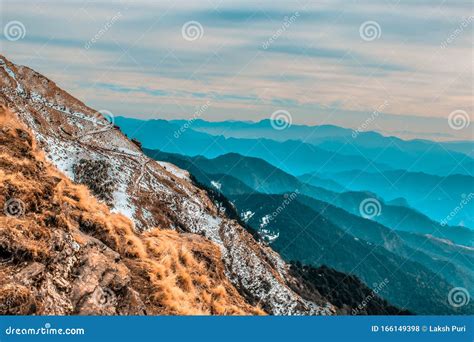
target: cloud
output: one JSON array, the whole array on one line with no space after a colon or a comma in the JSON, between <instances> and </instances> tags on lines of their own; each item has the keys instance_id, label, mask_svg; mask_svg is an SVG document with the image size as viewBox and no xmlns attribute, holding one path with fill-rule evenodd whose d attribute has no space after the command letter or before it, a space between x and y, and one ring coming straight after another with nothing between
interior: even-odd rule
<instances>
[{"instance_id":1,"label":"cloud","mask_svg":"<svg viewBox=\"0 0 474 342\"><path fill-rule=\"evenodd\" d=\"M185 116L204 100L212 99L215 105L204 114L210 119L262 119L280 106L292 112L295 123L317 123L322 121L357 127L362 117L387 100L391 101L388 112L400 118L400 122L390 119L384 130L404 131L407 117L439 118L431 121L424 127L414 120L420 127L409 127L411 131L442 131L441 122L456 108L471 108L472 69L469 27L457 32L471 7L462 1L401 1L397 3L362 1L356 6L343 1L293 2L276 0L269 3L208 1L171 1L165 2L131 1L19 1L5 0L2 4L2 23L20 19L28 29L23 40L11 43L1 36L2 52L17 63L27 64L53 79L86 102L124 115L153 117L158 114L173 117ZM183 39L181 29L184 23L192 20L200 22L203 27L203 37L193 42ZM359 26L367 20L377 21L381 28L380 39L365 41L360 37ZM454 33L455 39L443 48L442 44ZM109 26L111 20L118 12L121 16ZM93 37L99 37L87 48Z\"/></svg>"}]
</instances>

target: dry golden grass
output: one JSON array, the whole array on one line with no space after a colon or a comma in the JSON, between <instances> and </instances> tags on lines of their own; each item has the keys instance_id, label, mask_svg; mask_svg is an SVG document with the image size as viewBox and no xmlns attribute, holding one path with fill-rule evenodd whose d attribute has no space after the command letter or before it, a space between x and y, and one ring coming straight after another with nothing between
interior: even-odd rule
<instances>
[{"instance_id":1,"label":"dry golden grass","mask_svg":"<svg viewBox=\"0 0 474 342\"><path fill-rule=\"evenodd\" d=\"M64 244L64 233L71 235L78 244L82 244L85 234L94 237L118 253L130 272L132 286L139 294L148 314L201 315L216 314L220 315L235 314L263 314L263 310L250 306L226 278L218 247L202 237L188 234L181 235L171 230L155 229L141 235L134 231L131 221L120 214L112 214L106 205L97 201L83 185L75 184L46 162L42 152L37 148L34 140L25 127L21 126L4 104L0 104L0 206L14 197L26 205L24 214L18 217L9 217L0 212L0 257L7 262L0 264L0 275L6 275L14 269L18 270L32 262L37 262L47 266L57 259L59 245ZM0 305L3 297L24 298L28 293L25 289L5 282L8 277L1 277L0 282ZM36 306L28 305L20 312L29 313ZM41 313L40 308L34 313Z\"/></svg>"}]
</instances>

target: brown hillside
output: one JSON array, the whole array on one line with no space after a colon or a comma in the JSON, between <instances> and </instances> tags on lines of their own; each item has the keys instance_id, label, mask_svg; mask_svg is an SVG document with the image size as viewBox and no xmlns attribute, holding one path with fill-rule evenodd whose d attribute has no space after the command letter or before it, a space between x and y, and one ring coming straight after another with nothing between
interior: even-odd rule
<instances>
[{"instance_id":1,"label":"brown hillside","mask_svg":"<svg viewBox=\"0 0 474 342\"><path fill-rule=\"evenodd\" d=\"M127 315L156 314L261 314L261 310L249 305L226 278L219 248L207 239L194 234L181 234L168 230L154 229L142 235L136 233L129 219L119 214L112 214L106 205L97 201L85 186L75 184L46 161L27 128L18 122L15 116L3 102L0 109L0 203L3 209L0 213L0 314L123 314Z\"/></svg>"}]
</instances>

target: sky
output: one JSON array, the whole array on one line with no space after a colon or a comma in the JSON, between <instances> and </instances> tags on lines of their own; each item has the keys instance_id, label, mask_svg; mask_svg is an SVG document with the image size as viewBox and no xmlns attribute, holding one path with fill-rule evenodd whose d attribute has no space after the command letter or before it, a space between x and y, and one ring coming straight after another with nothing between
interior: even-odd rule
<instances>
[{"instance_id":1,"label":"sky","mask_svg":"<svg viewBox=\"0 0 474 342\"><path fill-rule=\"evenodd\" d=\"M222 1L212 0L192 1L44 1L0 0L1 24L0 52L13 62L29 66L53 80L61 87L93 108L135 118L189 119L197 116L209 121L268 119L276 112L284 112L292 123L313 125L332 124L355 129L374 130L407 138L419 137L440 140L473 140L473 9L470 1L449 0L309 1Z\"/></svg>"}]
</instances>

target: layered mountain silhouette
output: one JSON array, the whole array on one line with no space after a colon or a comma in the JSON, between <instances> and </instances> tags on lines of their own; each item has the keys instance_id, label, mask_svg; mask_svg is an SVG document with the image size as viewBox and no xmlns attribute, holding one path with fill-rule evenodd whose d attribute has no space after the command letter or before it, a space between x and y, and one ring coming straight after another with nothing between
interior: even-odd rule
<instances>
[{"instance_id":1,"label":"layered mountain silhouette","mask_svg":"<svg viewBox=\"0 0 474 342\"><path fill-rule=\"evenodd\" d=\"M267 237L279 236L270 245L287 260L296 260L306 264L317 266L324 264L346 273L354 274L372 286L387 278L393 284L381 290L380 294L396 305L420 314L438 314L459 312L446 302L446 293L451 287L450 283L434 272L416 262L389 251L380 244L376 245L360 238L340 228L328 219L312 210L310 206L305 205L300 201L292 201L285 206L284 210L279 209L288 198L282 195L241 195L234 200L236 207L241 209L242 213L252 212L252 217L248 220L248 224L262 232ZM408 254L416 252L412 249ZM464 275L469 278L469 273Z\"/></svg>"},{"instance_id":2,"label":"layered mountain silhouette","mask_svg":"<svg viewBox=\"0 0 474 342\"><path fill-rule=\"evenodd\" d=\"M210 186L221 184L223 194L230 196L234 195L234 191L242 193L247 186L255 192L271 194L278 194L295 191L341 208L352 214L361 216L360 206L363 201L378 196L372 193L351 191L339 193L308 184L262 160L257 158L243 156L233 153L220 156L213 159L208 159L204 157L190 157L153 150L144 149L145 153L156 159L168 161L190 171L201 182ZM396 230L425 234L429 234L467 246L474 246L474 232L466 227L443 225L412 208L398 203L388 204L380 197L378 201L382 214L374 216L372 219ZM314 178L317 184L323 185L332 183L313 175L306 180L311 183Z\"/></svg>"},{"instance_id":3,"label":"layered mountain silhouette","mask_svg":"<svg viewBox=\"0 0 474 342\"><path fill-rule=\"evenodd\" d=\"M429 313L420 307L437 308L436 312L455 312L444 301L443 293L452 284L459 284L468 289L473 289L472 265L474 257L473 241L473 232L464 227L443 227L410 208L386 205L382 206L382 215L395 216L399 222L404 216L407 221L413 220L411 216L424 218L415 228L404 231L404 226L396 225L396 230L372 220L360 217L358 210L360 201L366 198L366 193L342 193L342 199L331 201L345 205L337 206L316 198L323 193L327 196L328 192L313 192L311 197L303 195L315 189L300 182L294 177L261 160L233 154L224 155L211 160L203 157L189 157L145 149L146 153L155 158L176 164L192 173L198 182L219 191L229 198L252 229L258 232L287 260L296 261L315 266L326 264L341 271L354 273L369 285L382 277L388 276L387 269L397 269L396 279L407 279L396 283L399 288L391 287L382 294L395 304L404 305L396 301L405 296L406 302L421 284L411 281L415 278L429 288L430 296L436 303L417 303L407 307L414 312ZM343 207L352 201L356 202L357 214ZM284 205L296 192L293 204ZM434 236L429 233L441 234L439 230L444 230L443 238ZM416 294L426 299L428 294ZM443 291L437 287L444 282ZM446 235L451 236L454 241L449 241ZM454 242L468 245L458 245ZM397 264L404 266L396 268Z\"/></svg>"},{"instance_id":4,"label":"layered mountain silhouette","mask_svg":"<svg viewBox=\"0 0 474 342\"><path fill-rule=\"evenodd\" d=\"M390 166L374 162L367 166L367 159L359 156L347 156L322 149L314 145L295 140L280 142L264 138L252 139L245 139L227 138L223 136L214 136L204 133L195 131L164 120L151 120L145 121L121 117L116 117L115 122L128 137L138 139L145 148L156 149L167 152L193 156L201 155L208 158L213 158L220 155L234 152L247 156L260 158L290 174L299 175L314 171L323 172L330 172L347 171L357 168L365 169L372 171L391 169Z\"/></svg>"},{"instance_id":5,"label":"layered mountain silhouette","mask_svg":"<svg viewBox=\"0 0 474 342\"><path fill-rule=\"evenodd\" d=\"M376 132L361 132L332 125L307 126L303 125L291 125L283 130L275 130L275 123L268 119L257 122L241 122L237 121L209 122L202 120L194 120L192 126L193 130L210 134L216 136L224 136L230 138L242 138L249 139L257 137L281 141L293 140L302 141L342 155L357 156L368 159L378 164L385 164L394 169L404 169L415 172L424 172L439 175L461 174L474 175L474 162L472 158L474 149L474 143L466 141L460 142L437 142L419 139L415 140L404 140L392 136L388 137ZM171 122L179 126L186 124L186 120L175 120Z\"/></svg>"},{"instance_id":6,"label":"layered mountain silhouette","mask_svg":"<svg viewBox=\"0 0 474 342\"><path fill-rule=\"evenodd\" d=\"M376 193L387 201L393 201L401 197L406 200L406 205L412 207L439 222L445 220L448 225L463 225L474 228L474 200L474 177L457 174L443 177L421 173L415 173L402 170L385 171L376 173L370 173L357 170L347 172L330 174L323 177L336 181L352 191L370 191ZM319 184L321 176L305 175L302 180L309 179L312 184ZM464 209L453 217L449 217L450 213L461 205Z\"/></svg>"},{"instance_id":7,"label":"layered mountain silhouette","mask_svg":"<svg viewBox=\"0 0 474 342\"><path fill-rule=\"evenodd\" d=\"M402 229L408 230L422 222L426 225L434 226L424 216L443 225L472 227L472 206L474 179L471 174L474 167L468 153L460 153L447 149L444 145L463 146L466 151L469 142L451 143L441 143L426 141L402 141L393 146L405 146L393 151L387 147L371 147L378 158L371 158L368 153L348 155L341 154L347 145L361 152L368 143L357 148L352 141L338 147L336 152L309 143L296 140L278 141L256 136L252 139L215 136L194 129L194 123L199 128L203 121L193 121L191 127L187 125L178 126L181 121L168 122L161 120L143 121L125 118L117 118L117 124L122 127L125 133L142 141L144 147L189 156L203 156L211 159L224 154L235 153L264 160L277 168L298 178L306 184L334 192L361 191L369 192L386 204L411 208L425 215L413 215L413 220L398 220ZM254 127L253 124L231 122L225 125L221 123L214 124L221 129L244 125ZM444 163L448 164L445 171L441 172L436 168ZM388 138L374 132L378 138L386 142ZM416 165L421 165L422 172L410 171L417 170ZM331 134L336 128L331 126L327 134ZM164 133L157 136L153 133L159 131ZM366 132L364 140L371 135ZM432 162L421 159L429 157ZM267 132L270 122L263 131ZM431 163L435 168L427 167ZM206 126L214 126L211 122ZM319 136L327 137L326 133ZM285 136L286 129L281 134ZM410 161L411 165L404 165ZM255 134L259 132L252 129Z\"/></svg>"}]
</instances>

